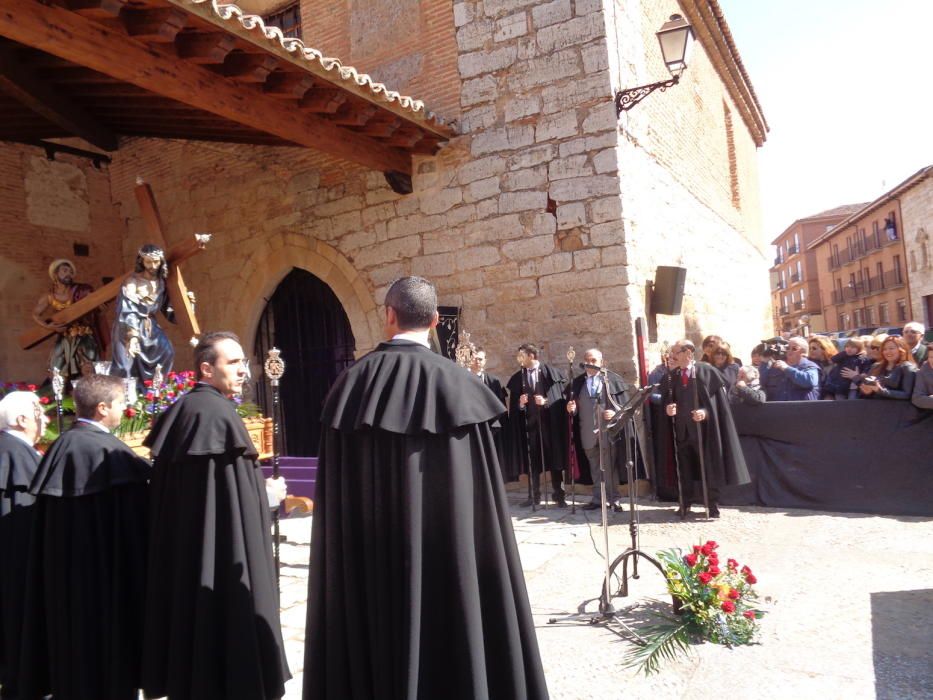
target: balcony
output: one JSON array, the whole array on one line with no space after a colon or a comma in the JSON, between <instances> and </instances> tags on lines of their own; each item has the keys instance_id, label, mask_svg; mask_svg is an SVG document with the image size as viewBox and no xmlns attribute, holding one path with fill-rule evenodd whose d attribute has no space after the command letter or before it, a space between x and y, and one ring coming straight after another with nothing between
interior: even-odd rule
<instances>
[{"instance_id":1,"label":"balcony","mask_svg":"<svg viewBox=\"0 0 933 700\"><path fill-rule=\"evenodd\" d=\"M788 257L792 255L796 254L800 252L800 249L798 245L789 245L787 251Z\"/></svg>"},{"instance_id":2,"label":"balcony","mask_svg":"<svg viewBox=\"0 0 933 700\"><path fill-rule=\"evenodd\" d=\"M774 260L773 266L776 267L784 263L784 258L781 256L776 256Z\"/></svg>"},{"instance_id":3,"label":"balcony","mask_svg":"<svg viewBox=\"0 0 933 700\"><path fill-rule=\"evenodd\" d=\"M775 289L778 290L782 290L786 289L786 283L780 280L777 280L775 284Z\"/></svg>"},{"instance_id":4,"label":"balcony","mask_svg":"<svg viewBox=\"0 0 933 700\"><path fill-rule=\"evenodd\" d=\"M805 305L805 301L795 301L794 303L793 301L793 306L794 310L799 310L803 309Z\"/></svg>"},{"instance_id":5,"label":"balcony","mask_svg":"<svg viewBox=\"0 0 933 700\"><path fill-rule=\"evenodd\" d=\"M783 316L783 315L787 315L789 312L789 307L785 306L781 306L780 308L779 306L779 314Z\"/></svg>"},{"instance_id":6,"label":"balcony","mask_svg":"<svg viewBox=\"0 0 933 700\"><path fill-rule=\"evenodd\" d=\"M844 249L837 254L831 255L828 259L829 270L836 270L852 261L852 259L846 249Z\"/></svg>"},{"instance_id":7,"label":"balcony","mask_svg":"<svg viewBox=\"0 0 933 700\"><path fill-rule=\"evenodd\" d=\"M859 285L854 286L856 287L845 287L847 288L833 290L832 295L832 303L838 305L856 300L859 296L857 292Z\"/></svg>"},{"instance_id":8,"label":"balcony","mask_svg":"<svg viewBox=\"0 0 933 700\"><path fill-rule=\"evenodd\" d=\"M796 273L791 273L790 276L790 282L793 283L798 283L802 280L800 274Z\"/></svg>"},{"instance_id":9,"label":"balcony","mask_svg":"<svg viewBox=\"0 0 933 700\"><path fill-rule=\"evenodd\" d=\"M885 271L883 279L884 281L884 288L894 288L904 285L902 273L899 269L894 269L896 270Z\"/></svg>"}]
</instances>

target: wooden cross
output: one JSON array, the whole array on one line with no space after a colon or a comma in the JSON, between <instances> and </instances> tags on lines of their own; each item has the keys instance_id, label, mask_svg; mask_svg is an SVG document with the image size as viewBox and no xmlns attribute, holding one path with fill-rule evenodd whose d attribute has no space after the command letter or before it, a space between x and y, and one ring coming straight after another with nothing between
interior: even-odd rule
<instances>
[{"instance_id":1,"label":"wooden cross","mask_svg":"<svg viewBox=\"0 0 933 700\"><path fill-rule=\"evenodd\" d=\"M176 313L176 321L184 335L189 338L200 336L200 329L179 264L202 251L211 238L210 234L196 234L184 241L169 248L166 244L161 221L151 187L138 177L135 193L150 242L166 252L166 259L170 266L170 273L166 285L170 303ZM119 295L123 283L133 272L127 272L55 314L49 320L57 324L65 325L73 322ZM36 327L23 333L19 339L22 348L28 350L57 333L46 328Z\"/></svg>"}]
</instances>

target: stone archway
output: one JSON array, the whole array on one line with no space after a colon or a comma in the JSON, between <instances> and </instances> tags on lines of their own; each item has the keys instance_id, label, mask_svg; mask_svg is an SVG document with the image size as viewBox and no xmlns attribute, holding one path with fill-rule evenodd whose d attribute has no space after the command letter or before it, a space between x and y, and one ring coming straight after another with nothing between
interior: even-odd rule
<instances>
[{"instance_id":1,"label":"stone archway","mask_svg":"<svg viewBox=\"0 0 933 700\"><path fill-rule=\"evenodd\" d=\"M379 340L380 321L377 306L366 283L346 257L327 243L295 234L287 234L283 239L274 239L263 244L249 256L232 287L230 303L225 306L223 321L218 327L233 328L250 347L246 348L248 357L254 355L253 340L267 300L293 267L306 270L328 285L342 305L346 313L355 339L358 357L372 349ZM238 310L248 309L245 315Z\"/></svg>"}]
</instances>

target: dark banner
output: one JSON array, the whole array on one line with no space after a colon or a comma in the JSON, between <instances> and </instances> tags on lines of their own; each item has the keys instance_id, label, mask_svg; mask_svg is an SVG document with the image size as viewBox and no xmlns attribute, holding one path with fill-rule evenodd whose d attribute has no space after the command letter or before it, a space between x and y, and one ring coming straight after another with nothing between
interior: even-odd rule
<instances>
[{"instance_id":1,"label":"dark banner","mask_svg":"<svg viewBox=\"0 0 933 700\"><path fill-rule=\"evenodd\" d=\"M920 411L905 400L852 400L848 401L777 402L755 406L733 406L735 422L753 481L752 485L723 490L722 504L739 505L757 504L765 506L900 515L933 516L933 411Z\"/></svg>"}]
</instances>

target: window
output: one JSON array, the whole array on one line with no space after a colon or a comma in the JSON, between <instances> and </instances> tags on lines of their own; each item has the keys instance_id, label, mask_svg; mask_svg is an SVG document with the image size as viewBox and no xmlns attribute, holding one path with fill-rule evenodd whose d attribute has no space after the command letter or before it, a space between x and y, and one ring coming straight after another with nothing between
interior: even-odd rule
<instances>
[{"instance_id":1,"label":"window","mask_svg":"<svg viewBox=\"0 0 933 700\"><path fill-rule=\"evenodd\" d=\"M800 291L800 301L803 302L805 301L805 288L801 288Z\"/></svg>"},{"instance_id":2,"label":"window","mask_svg":"<svg viewBox=\"0 0 933 700\"><path fill-rule=\"evenodd\" d=\"M907 322L907 307L905 299L898 299L896 302L897 314L897 318L898 322Z\"/></svg>"},{"instance_id":3,"label":"window","mask_svg":"<svg viewBox=\"0 0 933 700\"><path fill-rule=\"evenodd\" d=\"M872 291L871 281L869 268L865 267L863 270L863 292L867 292Z\"/></svg>"},{"instance_id":4,"label":"window","mask_svg":"<svg viewBox=\"0 0 933 700\"><path fill-rule=\"evenodd\" d=\"M890 323L889 312L889 305L886 301L879 304L879 325L885 325Z\"/></svg>"},{"instance_id":5,"label":"window","mask_svg":"<svg viewBox=\"0 0 933 700\"><path fill-rule=\"evenodd\" d=\"M870 326L876 325L874 318L874 306L867 306L865 309L865 325Z\"/></svg>"},{"instance_id":6,"label":"window","mask_svg":"<svg viewBox=\"0 0 933 700\"><path fill-rule=\"evenodd\" d=\"M895 284L899 284L902 283L901 268L900 255L894 255L893 260L894 276Z\"/></svg>"},{"instance_id":7,"label":"window","mask_svg":"<svg viewBox=\"0 0 933 700\"><path fill-rule=\"evenodd\" d=\"M840 313L838 316L838 320L839 330L846 330L848 327L848 315L845 313Z\"/></svg>"},{"instance_id":8,"label":"window","mask_svg":"<svg viewBox=\"0 0 933 700\"><path fill-rule=\"evenodd\" d=\"M301 24L300 3L297 2L286 6L268 15L263 18L265 24L279 27L282 31L284 36L294 38L301 38Z\"/></svg>"},{"instance_id":9,"label":"window","mask_svg":"<svg viewBox=\"0 0 933 700\"><path fill-rule=\"evenodd\" d=\"M854 309L853 313L854 323L856 327L861 327L864 325L863 320L863 316L862 309Z\"/></svg>"},{"instance_id":10,"label":"window","mask_svg":"<svg viewBox=\"0 0 933 700\"><path fill-rule=\"evenodd\" d=\"M802 276L802 264L800 260L799 259L796 263L796 269L798 280L798 281L803 279Z\"/></svg>"},{"instance_id":11,"label":"window","mask_svg":"<svg viewBox=\"0 0 933 700\"><path fill-rule=\"evenodd\" d=\"M895 214L892 210L885 219L885 230L888 240L893 241L898 239L897 227Z\"/></svg>"}]
</instances>

